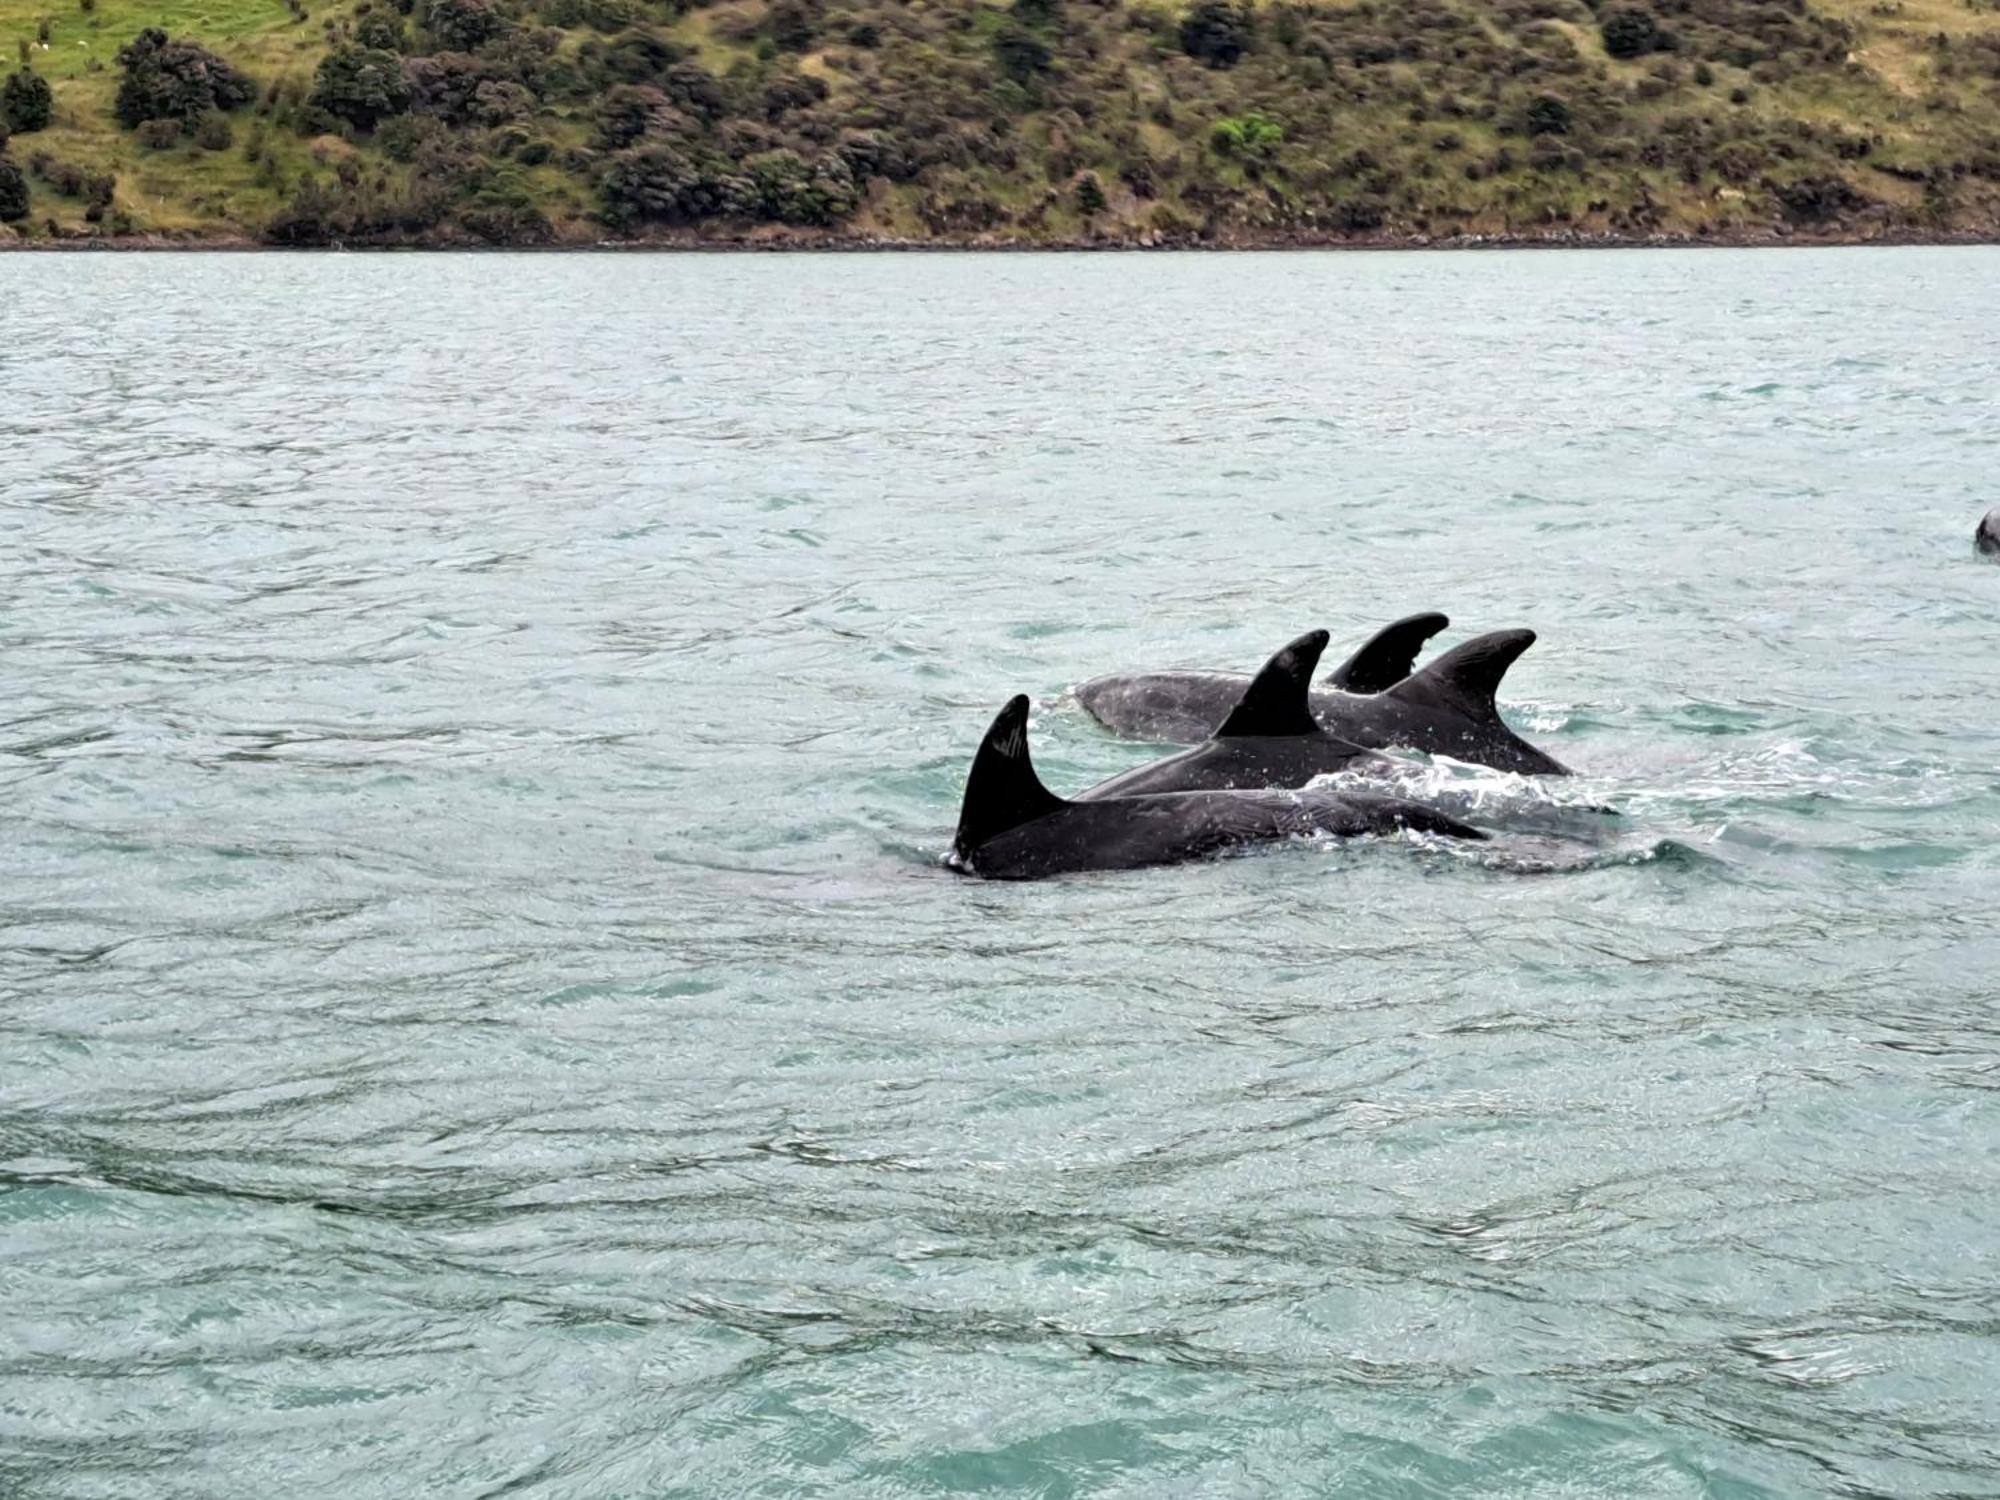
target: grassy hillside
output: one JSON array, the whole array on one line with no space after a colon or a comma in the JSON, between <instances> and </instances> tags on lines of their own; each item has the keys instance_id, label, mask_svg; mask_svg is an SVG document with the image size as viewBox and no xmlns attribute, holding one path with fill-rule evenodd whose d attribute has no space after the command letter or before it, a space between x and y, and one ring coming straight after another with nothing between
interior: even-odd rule
<instances>
[{"instance_id":1,"label":"grassy hillside","mask_svg":"<svg viewBox=\"0 0 2000 1500\"><path fill-rule=\"evenodd\" d=\"M1309 4L1182 0L432 0L0 0L0 77L25 66L51 86L54 116L44 128L16 128L5 152L26 186L26 208L0 236L238 236L284 243L383 241L537 243L647 237L1190 242L1458 237L1993 235L2000 224L2000 0L1596 0L1325 0ZM199 49L156 48L127 68L119 53L148 26L212 51L246 80L211 97ZM36 84L16 87L30 125Z\"/></svg>"}]
</instances>

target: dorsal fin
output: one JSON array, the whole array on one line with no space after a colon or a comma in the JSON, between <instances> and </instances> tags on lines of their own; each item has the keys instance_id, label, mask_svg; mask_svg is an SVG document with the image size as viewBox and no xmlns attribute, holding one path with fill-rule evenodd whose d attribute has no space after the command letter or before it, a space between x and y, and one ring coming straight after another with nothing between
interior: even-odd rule
<instances>
[{"instance_id":1,"label":"dorsal fin","mask_svg":"<svg viewBox=\"0 0 2000 1500\"><path fill-rule=\"evenodd\" d=\"M1358 694L1374 694L1382 692L1410 675L1423 644L1450 624L1442 613L1422 613L1400 619L1382 628L1331 674L1327 681L1330 687Z\"/></svg>"},{"instance_id":2,"label":"dorsal fin","mask_svg":"<svg viewBox=\"0 0 2000 1500\"><path fill-rule=\"evenodd\" d=\"M1311 734L1319 731L1308 702L1311 678L1330 636L1325 630L1314 630L1289 643L1264 665L1213 737L1217 738Z\"/></svg>"},{"instance_id":3,"label":"dorsal fin","mask_svg":"<svg viewBox=\"0 0 2000 1500\"><path fill-rule=\"evenodd\" d=\"M1462 643L1389 690L1386 695L1409 703L1454 709L1476 720L1499 720L1496 696L1500 682L1515 660L1537 640L1535 632L1525 628L1488 633Z\"/></svg>"},{"instance_id":4,"label":"dorsal fin","mask_svg":"<svg viewBox=\"0 0 2000 1500\"><path fill-rule=\"evenodd\" d=\"M1027 741L1028 697L1019 694L1007 703L993 721L977 753L967 779L953 850L962 858L970 856L983 842L1067 805L1041 783L1030 761Z\"/></svg>"}]
</instances>

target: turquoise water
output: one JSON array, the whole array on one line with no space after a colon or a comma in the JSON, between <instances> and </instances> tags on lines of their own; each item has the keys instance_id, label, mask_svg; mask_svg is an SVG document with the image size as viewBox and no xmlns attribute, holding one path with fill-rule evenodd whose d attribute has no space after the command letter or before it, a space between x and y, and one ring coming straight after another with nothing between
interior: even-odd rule
<instances>
[{"instance_id":1,"label":"turquoise water","mask_svg":"<svg viewBox=\"0 0 2000 1500\"><path fill-rule=\"evenodd\" d=\"M1916 250L1274 256L4 257L0 270L0 1491L13 1496L2000 1496L2000 883L1995 568L1969 545L2000 473L2000 252ZM1585 774L1561 794L1623 808L1616 833L1535 866L1392 842L1016 887L942 873L964 767L999 703L1029 691L1041 770L1067 790L1154 754L1101 736L1063 689L1124 665L1249 665L1316 624L1337 646L1416 608L1542 633L1502 695L1515 724Z\"/></svg>"}]
</instances>

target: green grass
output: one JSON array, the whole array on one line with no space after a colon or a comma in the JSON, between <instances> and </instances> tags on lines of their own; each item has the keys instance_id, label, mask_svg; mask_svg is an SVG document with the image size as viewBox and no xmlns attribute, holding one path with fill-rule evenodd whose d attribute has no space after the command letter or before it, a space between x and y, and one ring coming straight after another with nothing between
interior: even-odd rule
<instances>
[{"instance_id":1,"label":"green grass","mask_svg":"<svg viewBox=\"0 0 2000 1500\"><path fill-rule=\"evenodd\" d=\"M1269 4L1258 48L1233 70L1208 70L1177 52L1172 0L1070 1L1047 35L1058 61L1048 80L1025 92L997 81L991 39L1008 21L999 0L846 0L807 55L760 58L756 39L766 0L728 0L672 18L655 6L651 23L735 92L750 138L773 130L756 105L765 76L797 69L827 83L819 130L784 140L809 157L864 122L914 113L919 145L946 131L976 136L996 114L1012 160L943 161L912 183L873 182L846 228L863 233L922 237L927 211L972 200L993 206L999 235L1054 239L1085 233L1140 234L1159 216L1214 227L1221 239L1326 225L1359 208L1382 214L1384 234L1762 230L1776 222L1775 188L1806 174L1839 174L1900 226L1928 223L1938 204L1904 174L1937 167L1951 180L1949 228L1984 234L2000 225L2000 183L1965 167L2000 144L2000 79L1941 68L1931 38L2000 37L2000 15L1959 0L1810 0L1815 10L1854 28L1848 63L1802 55L1777 82L1711 56L1712 84L1693 83L1690 56L1659 98L1641 95L1661 58L1608 59L1586 10L1537 23L1500 0L1326 0L1305 13L1311 46L1279 46ZM319 6L301 23L277 0L101 0L93 7L0 0L0 74L16 67L21 42L56 92L54 126L13 141L17 161L39 152L118 178L113 210L140 233L256 236L308 174L330 182L337 157L354 156L369 180L407 177L371 140L317 142L266 116L272 84L303 94L328 46L326 21L351 21L361 0ZM257 80L265 97L232 115L233 145L213 153L187 143L149 151L111 119L119 48L149 24L212 48ZM598 237L596 167L566 154L595 145L591 98L552 101L526 124L555 148L547 165L507 168L565 237ZM1569 97L1577 109L1579 166L1536 167L1517 122L1524 101L1543 90ZM1765 154L1747 179L1727 180L1706 160L1656 159L1655 146L1689 121ZM1279 122L1285 137L1254 163L1211 148L1215 122L1256 115ZM86 233L82 204L35 180L27 233ZM1491 64L1535 47L1535 25L1556 28L1576 46L1576 68L1532 59L1526 71ZM1075 210L1073 182L1084 171L1097 174L1112 204L1087 224ZM1356 62L1349 48L1372 34L1418 49L1386 64ZM845 44L846 29L861 18L882 21L883 48L865 56ZM1149 164L1160 195L1144 200L1126 189L1123 174ZM1836 155L1832 142L1847 136L1879 139L1871 157ZM1438 36L1458 37L1487 63L1456 64ZM1460 31L1424 30L1423 7L1451 12ZM564 37L560 55L575 62L595 32ZM539 24L524 0L501 0L523 22ZM1171 129L1151 118L1161 100L1175 111Z\"/></svg>"}]
</instances>

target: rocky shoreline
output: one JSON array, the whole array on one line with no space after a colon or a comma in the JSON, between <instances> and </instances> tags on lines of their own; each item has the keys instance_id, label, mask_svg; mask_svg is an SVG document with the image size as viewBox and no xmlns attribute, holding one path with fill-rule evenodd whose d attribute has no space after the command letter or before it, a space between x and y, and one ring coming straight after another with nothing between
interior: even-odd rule
<instances>
[{"instance_id":1,"label":"rocky shoreline","mask_svg":"<svg viewBox=\"0 0 2000 1500\"><path fill-rule=\"evenodd\" d=\"M763 228L743 233L660 232L627 238L579 235L518 244L495 244L464 235L382 237L311 247L279 246L253 236L147 233L123 236L23 236L0 233L0 251L78 252L207 251L295 253L418 251L578 253L833 252L839 253L1229 251L1442 251L1582 249L1968 246L2000 244L2000 225L1979 231L1929 232L1885 228L1861 234L1832 227L1810 229L1776 226L1755 232L1619 234L1568 229L1539 234L1426 236L1235 232L1214 237L1146 234L1125 238L1036 239L1001 236L907 238L850 233Z\"/></svg>"}]
</instances>

